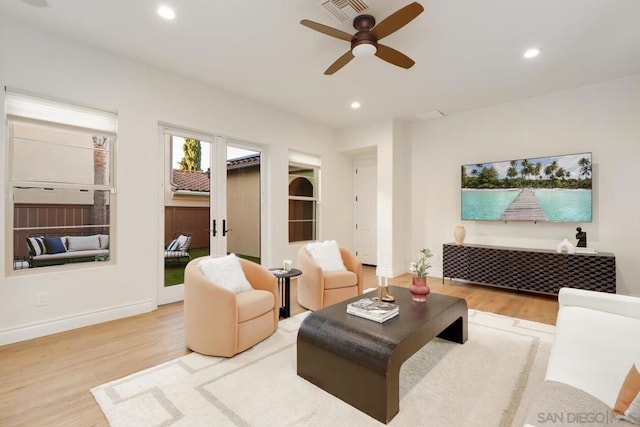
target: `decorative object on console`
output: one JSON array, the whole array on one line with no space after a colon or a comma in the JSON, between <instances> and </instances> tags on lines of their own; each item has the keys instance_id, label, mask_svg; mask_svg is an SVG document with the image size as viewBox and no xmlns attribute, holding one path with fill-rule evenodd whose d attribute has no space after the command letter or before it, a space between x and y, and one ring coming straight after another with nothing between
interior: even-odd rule
<instances>
[{"instance_id":1,"label":"decorative object on console","mask_svg":"<svg viewBox=\"0 0 640 427\"><path fill-rule=\"evenodd\" d=\"M412 295L413 301L420 302L426 302L428 294L430 293L430 289L427 284L426 276L431 265L428 262L428 258L433 256L428 248L423 248L420 252L421 254L417 262L410 264L410 272L417 274L412 279L412 283L409 287L409 290Z\"/></svg>"},{"instance_id":2,"label":"decorative object on console","mask_svg":"<svg viewBox=\"0 0 640 427\"><path fill-rule=\"evenodd\" d=\"M463 244L466 233L464 226L456 226L454 229L454 235L455 241L458 246L460 246Z\"/></svg>"},{"instance_id":3,"label":"decorative object on console","mask_svg":"<svg viewBox=\"0 0 640 427\"><path fill-rule=\"evenodd\" d=\"M556 253L561 253L565 252L568 254L574 254L575 252L575 248L565 237L558 245L556 249Z\"/></svg>"},{"instance_id":4,"label":"decorative object on console","mask_svg":"<svg viewBox=\"0 0 640 427\"><path fill-rule=\"evenodd\" d=\"M585 248L587 247L587 233L583 231L581 227L577 227L576 230L577 231L576 238L578 241L576 246L578 247Z\"/></svg>"}]
</instances>

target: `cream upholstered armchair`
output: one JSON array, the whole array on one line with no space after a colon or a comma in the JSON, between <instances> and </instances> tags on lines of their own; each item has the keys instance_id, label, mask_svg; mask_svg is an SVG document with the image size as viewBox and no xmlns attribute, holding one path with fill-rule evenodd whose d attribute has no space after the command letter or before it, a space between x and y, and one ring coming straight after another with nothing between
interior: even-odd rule
<instances>
[{"instance_id":1,"label":"cream upholstered armchair","mask_svg":"<svg viewBox=\"0 0 640 427\"><path fill-rule=\"evenodd\" d=\"M343 247L339 247L339 254L346 269L342 271L326 271L313 259L308 250L308 245L300 248L298 252L297 267L302 271L302 275L297 279L297 292L298 302L303 306L314 311L362 294L363 290L362 265L358 257L353 253Z\"/></svg>"},{"instance_id":2,"label":"cream upholstered armchair","mask_svg":"<svg viewBox=\"0 0 640 427\"><path fill-rule=\"evenodd\" d=\"M230 255L222 258L202 257L190 261L185 270L184 309L185 337L187 347L201 354L229 357L248 349L273 334L278 327L279 315L277 280L274 275L261 265ZM249 285L248 290L236 293L236 290L210 280L203 272L199 265L202 260L222 260L232 256L239 262L242 272Z\"/></svg>"}]
</instances>

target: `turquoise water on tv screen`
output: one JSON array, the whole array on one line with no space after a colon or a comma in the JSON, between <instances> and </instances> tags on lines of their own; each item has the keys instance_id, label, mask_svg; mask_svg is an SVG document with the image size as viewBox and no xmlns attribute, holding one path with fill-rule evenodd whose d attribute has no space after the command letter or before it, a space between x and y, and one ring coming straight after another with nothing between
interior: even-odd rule
<instances>
[{"instance_id":1,"label":"turquoise water on tv screen","mask_svg":"<svg viewBox=\"0 0 640 427\"><path fill-rule=\"evenodd\" d=\"M462 220L495 220L499 218L502 213L514 200L519 194L520 190L475 190L463 189L462 194Z\"/></svg>"},{"instance_id":2,"label":"turquoise water on tv screen","mask_svg":"<svg viewBox=\"0 0 640 427\"><path fill-rule=\"evenodd\" d=\"M592 190L533 189L534 194L548 220L554 222L592 222ZM500 216L519 195L519 190L482 190L462 189L462 220L497 220Z\"/></svg>"},{"instance_id":3,"label":"turquoise water on tv screen","mask_svg":"<svg viewBox=\"0 0 640 427\"><path fill-rule=\"evenodd\" d=\"M550 190L543 189L539 190L534 190L534 194L549 221L564 222L592 222L592 194L591 190L564 190L556 189Z\"/></svg>"}]
</instances>

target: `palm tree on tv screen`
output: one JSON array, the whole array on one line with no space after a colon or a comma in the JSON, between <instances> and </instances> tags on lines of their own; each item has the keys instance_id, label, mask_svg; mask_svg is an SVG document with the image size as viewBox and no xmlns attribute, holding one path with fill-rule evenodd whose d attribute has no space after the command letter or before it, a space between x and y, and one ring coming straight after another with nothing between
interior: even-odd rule
<instances>
[{"instance_id":1,"label":"palm tree on tv screen","mask_svg":"<svg viewBox=\"0 0 640 427\"><path fill-rule=\"evenodd\" d=\"M517 162L516 160L512 160L511 162L510 160L510 166L507 170L506 175L508 179L515 180L515 179L518 175L519 174L517 168Z\"/></svg>"},{"instance_id":2,"label":"palm tree on tv screen","mask_svg":"<svg viewBox=\"0 0 640 427\"><path fill-rule=\"evenodd\" d=\"M579 167L580 165L580 172L579 176L581 177L585 176L585 179L590 178L592 170L592 165L590 159L586 157L582 157L578 162Z\"/></svg>"}]
</instances>

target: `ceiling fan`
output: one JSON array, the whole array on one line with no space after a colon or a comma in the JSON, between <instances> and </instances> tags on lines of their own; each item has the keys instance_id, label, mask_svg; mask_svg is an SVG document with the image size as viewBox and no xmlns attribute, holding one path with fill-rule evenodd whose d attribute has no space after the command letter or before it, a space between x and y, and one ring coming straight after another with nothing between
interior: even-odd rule
<instances>
[{"instance_id":1,"label":"ceiling fan","mask_svg":"<svg viewBox=\"0 0 640 427\"><path fill-rule=\"evenodd\" d=\"M370 15L360 15L354 18L353 25L357 32L353 35L338 29L305 19L300 21L302 25L325 34L351 43L351 49L339 58L325 70L324 75L331 75L343 67L356 56L373 55L394 65L407 69L414 65L415 61L402 53L388 46L378 43L383 38L399 30L423 12L424 8L418 2L413 2L390 15L377 25L374 17Z\"/></svg>"}]
</instances>

